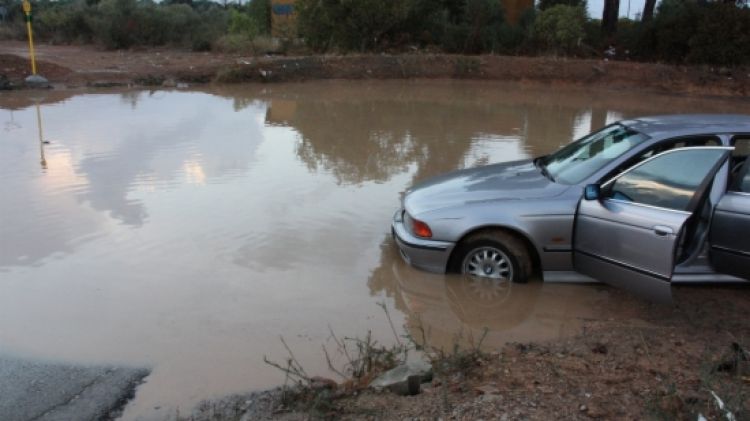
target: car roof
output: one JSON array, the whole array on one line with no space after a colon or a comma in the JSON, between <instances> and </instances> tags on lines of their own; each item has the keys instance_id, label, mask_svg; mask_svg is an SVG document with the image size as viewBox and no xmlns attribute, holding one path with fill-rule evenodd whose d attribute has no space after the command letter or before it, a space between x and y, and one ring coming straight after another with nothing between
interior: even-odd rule
<instances>
[{"instance_id":1,"label":"car roof","mask_svg":"<svg viewBox=\"0 0 750 421\"><path fill-rule=\"evenodd\" d=\"M676 135L680 136L693 134L746 133L750 133L750 115L734 114L683 114L681 115L666 115L642 117L620 121L621 124L652 137L659 137L671 135Z\"/></svg>"}]
</instances>

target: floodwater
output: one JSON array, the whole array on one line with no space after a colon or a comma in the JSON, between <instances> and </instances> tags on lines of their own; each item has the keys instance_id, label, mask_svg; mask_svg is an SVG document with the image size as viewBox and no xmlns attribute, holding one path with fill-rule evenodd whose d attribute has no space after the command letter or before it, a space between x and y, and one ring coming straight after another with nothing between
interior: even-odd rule
<instances>
[{"instance_id":1,"label":"floodwater","mask_svg":"<svg viewBox=\"0 0 750 421\"><path fill-rule=\"evenodd\" d=\"M468 82L335 82L219 87L198 91L15 92L0 95L0 354L86 364L124 364L154 369L125 411L124 419L154 419L188 411L201 399L274 386L284 381L282 374L263 362L263 356L282 361L286 355L279 337L283 337L308 372L329 375L321 346L332 348L330 329L340 336L364 336L368 330L383 344L395 341L380 303L385 303L399 334L424 335L434 346L449 346L457 340L475 340L486 329L485 347L499 346L509 341L542 341L578 333L583 319L635 316L619 305L622 296L603 286L542 284L498 285L418 272L402 263L389 236L389 221L402 193L413 182L450 170L544 154L607 123L629 116L674 112L749 112L747 101Z\"/></svg>"}]
</instances>

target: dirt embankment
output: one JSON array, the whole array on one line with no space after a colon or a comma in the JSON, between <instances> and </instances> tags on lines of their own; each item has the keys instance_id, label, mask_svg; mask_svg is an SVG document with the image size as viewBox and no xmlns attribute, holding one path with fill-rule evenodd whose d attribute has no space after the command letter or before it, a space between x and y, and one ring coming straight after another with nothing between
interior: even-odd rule
<instances>
[{"instance_id":1,"label":"dirt embankment","mask_svg":"<svg viewBox=\"0 0 750 421\"><path fill-rule=\"evenodd\" d=\"M419 395L404 396L364 389L351 391L346 382L330 387L331 381L321 381L326 391L283 402L278 390L206 402L186 418L192 421L262 419L302 420L307 419L404 420L459 420L640 419L697 420L701 414L708 420L733 419L750 419L750 353L746 348L750 342L750 325L746 317L750 308L747 288L729 287L684 287L677 289L677 307L651 305L618 290L622 310L635 318L585 320L581 334L569 339L543 343L508 344L503 349L474 354L449 354L433 362L433 368L443 365L430 383L423 384Z\"/></svg>"},{"instance_id":2,"label":"dirt embankment","mask_svg":"<svg viewBox=\"0 0 750 421\"><path fill-rule=\"evenodd\" d=\"M100 87L129 85L144 86L173 86L179 83L197 83L278 82L328 79L458 78L606 87L616 89L640 90L709 95L746 96L750 91L750 68L713 68L706 66L677 66L649 63L554 58L550 57L468 56L433 54L319 56L289 57L253 57L214 53L201 53L164 49L124 51L101 51L89 46L64 46L38 45L39 71L55 85L65 87L90 86ZM0 47L0 75L5 75L15 86L20 86L29 69L25 44L18 42L1 42Z\"/></svg>"}]
</instances>

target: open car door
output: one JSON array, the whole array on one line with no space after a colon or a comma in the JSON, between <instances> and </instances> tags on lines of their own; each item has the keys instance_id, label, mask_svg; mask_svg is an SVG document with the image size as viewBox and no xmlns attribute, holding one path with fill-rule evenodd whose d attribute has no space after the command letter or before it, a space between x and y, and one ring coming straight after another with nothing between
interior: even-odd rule
<instances>
[{"instance_id":1,"label":"open car door","mask_svg":"<svg viewBox=\"0 0 750 421\"><path fill-rule=\"evenodd\" d=\"M601 186L591 185L587 186L577 212L574 233L574 266L577 271L606 283L629 290L640 296L659 302L671 302L671 283L677 251L682 244L684 230L709 192L715 174L726 160L732 148L724 147L692 147L669 150L637 164Z\"/></svg>"},{"instance_id":2,"label":"open car door","mask_svg":"<svg viewBox=\"0 0 750 421\"><path fill-rule=\"evenodd\" d=\"M715 271L750 280L750 158L747 158L732 182L728 191L719 202L713 216L709 235L710 251L710 261Z\"/></svg>"}]
</instances>

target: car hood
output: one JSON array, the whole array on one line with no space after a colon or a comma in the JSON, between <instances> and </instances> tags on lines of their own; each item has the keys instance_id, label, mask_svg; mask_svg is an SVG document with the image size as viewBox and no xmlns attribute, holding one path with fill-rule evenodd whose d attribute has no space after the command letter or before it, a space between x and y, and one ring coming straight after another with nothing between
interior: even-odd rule
<instances>
[{"instance_id":1,"label":"car hood","mask_svg":"<svg viewBox=\"0 0 750 421\"><path fill-rule=\"evenodd\" d=\"M567 190L570 186L555 183L543 175L540 169L535 166L532 160L523 160L456 171L432 178L418 184L407 190L404 200L404 204L408 212L412 215L416 215L426 212L478 202L505 200L535 199L556 196Z\"/></svg>"}]
</instances>

